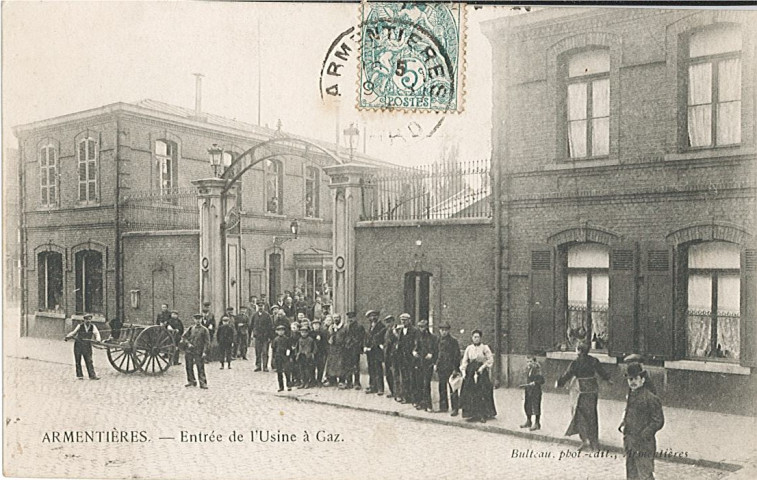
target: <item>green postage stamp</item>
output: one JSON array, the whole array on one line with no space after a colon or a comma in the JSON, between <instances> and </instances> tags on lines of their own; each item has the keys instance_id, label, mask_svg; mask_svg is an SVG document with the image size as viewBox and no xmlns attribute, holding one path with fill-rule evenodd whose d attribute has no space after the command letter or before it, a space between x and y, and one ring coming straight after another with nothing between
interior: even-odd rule
<instances>
[{"instance_id":1,"label":"green postage stamp","mask_svg":"<svg viewBox=\"0 0 757 480\"><path fill-rule=\"evenodd\" d=\"M462 95L464 91L464 5L459 3L369 2L362 5L358 107L362 109L396 109L418 111L453 112L462 111Z\"/></svg>"}]
</instances>

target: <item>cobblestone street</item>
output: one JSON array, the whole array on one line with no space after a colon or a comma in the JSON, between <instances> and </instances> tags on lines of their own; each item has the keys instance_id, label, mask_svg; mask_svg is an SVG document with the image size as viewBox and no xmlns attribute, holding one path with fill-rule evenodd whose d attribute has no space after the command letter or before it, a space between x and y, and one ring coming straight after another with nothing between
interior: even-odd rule
<instances>
[{"instance_id":1,"label":"cobblestone street","mask_svg":"<svg viewBox=\"0 0 757 480\"><path fill-rule=\"evenodd\" d=\"M6 357L4 370L6 390L5 416L5 474L13 476L115 478L289 478L336 479L369 478L441 478L598 479L625 479L623 458L575 458L558 460L562 451L576 451L568 446L354 410L299 402L275 394L275 373L253 373L254 362L235 361L232 370L219 371L217 362L207 366L210 389L185 388L184 366L174 367L161 377L119 374L110 368L102 352L96 352L95 361L101 381L76 381L68 357L58 362ZM727 479L728 472L660 461L656 463L657 479ZM64 432L97 431L109 434L144 430L147 441L135 443L51 441L55 432L64 441ZM288 442L262 442L259 433L251 443L251 430L296 435L296 440ZM546 459L512 458L514 449L552 455ZM203 435L221 436L220 442L182 442L182 437ZM242 442L231 442L229 436L234 430L242 435ZM302 437L307 430L309 442Z\"/></svg>"}]
</instances>

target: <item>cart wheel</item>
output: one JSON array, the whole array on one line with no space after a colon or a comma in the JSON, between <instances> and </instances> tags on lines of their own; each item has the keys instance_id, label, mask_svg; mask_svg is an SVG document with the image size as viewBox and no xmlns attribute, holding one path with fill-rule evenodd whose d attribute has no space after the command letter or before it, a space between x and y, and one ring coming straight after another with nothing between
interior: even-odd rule
<instances>
[{"instance_id":1,"label":"cart wheel","mask_svg":"<svg viewBox=\"0 0 757 480\"><path fill-rule=\"evenodd\" d=\"M164 373L169 367L176 348L171 334L162 326L155 325L146 328L137 336L134 346L135 355L139 362L138 365L142 372L149 375L156 375Z\"/></svg>"},{"instance_id":2,"label":"cart wheel","mask_svg":"<svg viewBox=\"0 0 757 480\"><path fill-rule=\"evenodd\" d=\"M120 346L107 346L107 357L111 365L119 372L129 374L136 372L139 368L140 360L135 355L131 343L125 343Z\"/></svg>"}]
</instances>

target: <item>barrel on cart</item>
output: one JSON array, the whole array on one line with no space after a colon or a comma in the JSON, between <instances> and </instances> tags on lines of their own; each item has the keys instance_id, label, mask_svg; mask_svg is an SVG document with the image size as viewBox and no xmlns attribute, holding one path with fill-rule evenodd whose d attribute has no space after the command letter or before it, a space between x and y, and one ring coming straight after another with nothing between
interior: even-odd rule
<instances>
[{"instance_id":1,"label":"barrel on cart","mask_svg":"<svg viewBox=\"0 0 757 480\"><path fill-rule=\"evenodd\" d=\"M110 338L102 342L91 341L93 347L107 350L107 356L111 365L119 372L129 374L141 371L148 375L158 375L168 371L177 348L172 332L162 325L144 325L128 324L121 327L119 338L115 339Z\"/></svg>"}]
</instances>

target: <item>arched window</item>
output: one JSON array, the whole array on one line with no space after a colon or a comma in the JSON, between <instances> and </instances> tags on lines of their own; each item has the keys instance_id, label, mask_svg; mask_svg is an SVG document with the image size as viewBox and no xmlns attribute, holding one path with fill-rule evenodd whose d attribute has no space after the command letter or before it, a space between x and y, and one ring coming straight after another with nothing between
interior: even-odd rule
<instances>
[{"instance_id":1,"label":"arched window","mask_svg":"<svg viewBox=\"0 0 757 480\"><path fill-rule=\"evenodd\" d=\"M264 164L265 174L265 189L266 213L283 214L283 167L280 161L274 160L266 160Z\"/></svg>"},{"instance_id":2,"label":"arched window","mask_svg":"<svg viewBox=\"0 0 757 480\"><path fill-rule=\"evenodd\" d=\"M305 180L304 205L305 209L304 213L305 217L318 217L319 215L320 178L319 171L316 167L309 166L305 168Z\"/></svg>"},{"instance_id":3,"label":"arched window","mask_svg":"<svg viewBox=\"0 0 757 480\"><path fill-rule=\"evenodd\" d=\"M78 144L77 153L79 176L79 202L90 203L97 202L98 198L98 146L96 140L88 137L80 140Z\"/></svg>"},{"instance_id":4,"label":"arched window","mask_svg":"<svg viewBox=\"0 0 757 480\"><path fill-rule=\"evenodd\" d=\"M75 267L76 313L104 313L104 271L103 256L101 252L94 250L80 250L74 255Z\"/></svg>"},{"instance_id":5,"label":"arched window","mask_svg":"<svg viewBox=\"0 0 757 480\"><path fill-rule=\"evenodd\" d=\"M169 195L175 193L178 182L177 146L175 142L164 140L157 140L155 143L155 153L157 161L158 171L159 188L162 195Z\"/></svg>"},{"instance_id":6,"label":"arched window","mask_svg":"<svg viewBox=\"0 0 757 480\"><path fill-rule=\"evenodd\" d=\"M52 311L61 309L63 302L63 254L53 251L42 251L37 254L38 286L38 309L41 311Z\"/></svg>"},{"instance_id":7,"label":"arched window","mask_svg":"<svg viewBox=\"0 0 757 480\"><path fill-rule=\"evenodd\" d=\"M58 189L57 184L58 176L57 151L53 145L46 145L40 148L39 162L40 164L40 181L41 193L40 204L43 206L55 206L58 202Z\"/></svg>"},{"instance_id":8,"label":"arched window","mask_svg":"<svg viewBox=\"0 0 757 480\"><path fill-rule=\"evenodd\" d=\"M741 62L742 36L739 28L732 25L721 25L693 32L688 36L687 62L687 130L688 148L704 148L725 145L733 145L741 143Z\"/></svg>"},{"instance_id":9,"label":"arched window","mask_svg":"<svg viewBox=\"0 0 757 480\"><path fill-rule=\"evenodd\" d=\"M686 329L687 345L687 356L693 358L717 357L737 361L740 354L740 315L741 293L740 247L736 244L719 241L694 244L688 247L687 310L687 325Z\"/></svg>"},{"instance_id":10,"label":"arched window","mask_svg":"<svg viewBox=\"0 0 757 480\"><path fill-rule=\"evenodd\" d=\"M567 60L565 67L566 91L567 136L568 154L569 158L589 158L609 155L610 143L610 55L608 49L592 49L573 54Z\"/></svg>"},{"instance_id":11,"label":"arched window","mask_svg":"<svg viewBox=\"0 0 757 480\"><path fill-rule=\"evenodd\" d=\"M593 349L603 350L607 348L608 341L609 277L609 247L596 243L583 243L570 246L567 252L567 327L567 339L572 348L580 341L590 342Z\"/></svg>"}]
</instances>

